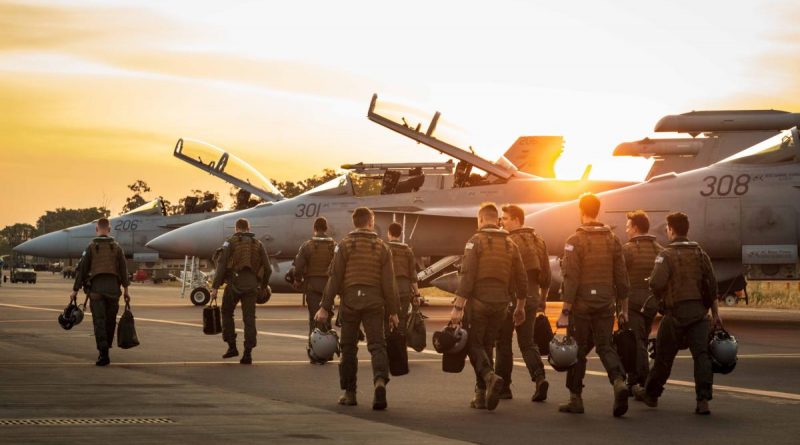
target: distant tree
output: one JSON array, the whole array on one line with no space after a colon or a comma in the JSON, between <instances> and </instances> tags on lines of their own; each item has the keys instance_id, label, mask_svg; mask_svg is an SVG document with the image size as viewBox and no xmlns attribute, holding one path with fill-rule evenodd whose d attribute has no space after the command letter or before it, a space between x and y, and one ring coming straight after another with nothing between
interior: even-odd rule
<instances>
[{"instance_id":1,"label":"distant tree","mask_svg":"<svg viewBox=\"0 0 800 445\"><path fill-rule=\"evenodd\" d=\"M63 208L58 208L53 211L48 211L38 219L36 224L37 234L43 234L82 224L95 220L102 217L109 217L110 211L104 207L96 207L77 209L67 209Z\"/></svg>"},{"instance_id":2,"label":"distant tree","mask_svg":"<svg viewBox=\"0 0 800 445\"><path fill-rule=\"evenodd\" d=\"M34 226L24 223L18 223L10 226L7 226L0 231L0 235L12 248L34 237L36 230Z\"/></svg>"},{"instance_id":3,"label":"distant tree","mask_svg":"<svg viewBox=\"0 0 800 445\"><path fill-rule=\"evenodd\" d=\"M279 181L275 183L276 188L287 198L291 198L299 195L330 180L340 175L333 169L325 168L320 176L315 175L303 180L295 182L291 181Z\"/></svg>"},{"instance_id":4,"label":"distant tree","mask_svg":"<svg viewBox=\"0 0 800 445\"><path fill-rule=\"evenodd\" d=\"M124 214L145 204L147 201L142 195L151 191L151 189L144 180L139 179L127 186L134 194L126 199L126 204L123 206L121 214Z\"/></svg>"}]
</instances>

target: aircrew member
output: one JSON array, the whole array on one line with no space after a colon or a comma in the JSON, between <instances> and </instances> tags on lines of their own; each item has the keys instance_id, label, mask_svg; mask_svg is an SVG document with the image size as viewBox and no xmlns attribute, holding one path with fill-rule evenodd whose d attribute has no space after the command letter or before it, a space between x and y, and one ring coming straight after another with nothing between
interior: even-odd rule
<instances>
[{"instance_id":1,"label":"aircrew member","mask_svg":"<svg viewBox=\"0 0 800 445\"><path fill-rule=\"evenodd\" d=\"M659 326L656 343L656 357L644 388L635 388L635 394L649 406L655 407L670 374L673 362L682 340L687 341L693 358L696 399L696 413L702 415L710 414L708 402L712 399L713 374L708 348L709 327L708 312L710 307L714 324L721 327L722 323L719 315L716 294L716 282L710 258L697 243L689 241L687 237L689 226L688 216L680 211L667 215L667 234L670 242L656 258L655 265L649 280L650 286L663 308L664 316Z\"/></svg>"},{"instance_id":2,"label":"aircrew member","mask_svg":"<svg viewBox=\"0 0 800 445\"><path fill-rule=\"evenodd\" d=\"M525 322L525 306L527 298L527 279L519 249L506 232L498 227L498 210L494 203L483 203L478 212L478 232L467 241L462 261L460 281L456 292L457 296L451 314L451 322L457 324L462 322L466 306L468 329L468 354L476 375L475 394L470 406L477 409L495 410L505 381L494 371L491 358L497 335L506 318L511 299L516 298L516 307L513 313L513 322L517 326Z\"/></svg>"},{"instance_id":3,"label":"aircrew member","mask_svg":"<svg viewBox=\"0 0 800 445\"><path fill-rule=\"evenodd\" d=\"M222 312L223 339L229 346L222 358L228 358L238 356L235 327L233 316L236 305L241 302L245 338L244 345L245 349L240 364L252 364L252 350L256 345L256 301L258 294L266 289L272 272L267 254L262 244L250 231L249 222L241 217L235 224L235 233L223 243L222 252L212 285L212 297L216 298L223 283L227 283L223 296L221 312Z\"/></svg>"},{"instance_id":4,"label":"aircrew member","mask_svg":"<svg viewBox=\"0 0 800 445\"><path fill-rule=\"evenodd\" d=\"M389 225L387 234L392 255L394 272L399 294L400 304L399 320L401 329L405 329L406 324L409 312L409 306L413 303L415 306L419 304L417 282L416 263L414 253L411 247L401 241L403 226L395 222Z\"/></svg>"},{"instance_id":5,"label":"aircrew member","mask_svg":"<svg viewBox=\"0 0 800 445\"><path fill-rule=\"evenodd\" d=\"M586 193L581 196L579 203L581 225L574 234L566 240L562 266L564 276L563 287L563 309L556 325L562 327L567 325L578 346L578 363L568 370L566 385L570 392L570 401L560 406L558 411L569 413L583 413L584 409L581 395L586 368L586 356L594 343L614 389L613 415L618 418L627 412L629 391L624 380L625 374L618 355L612 346L615 306L621 308L618 316L620 324L628 321L627 296L629 285L621 243L608 226L597 221L601 202L594 194Z\"/></svg>"},{"instance_id":6,"label":"aircrew member","mask_svg":"<svg viewBox=\"0 0 800 445\"><path fill-rule=\"evenodd\" d=\"M327 233L328 228L327 221L324 217L319 217L314 221L312 238L302 244L294 260L295 276L294 284L296 288L302 288L304 292L304 297L307 305L309 317L309 335L314 329L316 324L314 317L320 306L323 291L328 278L328 270L334 255L335 241ZM330 328L329 322L326 326Z\"/></svg>"},{"instance_id":7,"label":"aircrew member","mask_svg":"<svg viewBox=\"0 0 800 445\"><path fill-rule=\"evenodd\" d=\"M537 385L531 401L546 401L549 384L545 379L545 373L539 350L533 340L533 325L538 308L543 310L550 284L551 276L547 251L544 241L536 235L534 229L524 226L524 211L517 205L504 205L501 220L503 228L510 233L509 238L518 246L527 276L528 294L525 300L525 322L515 327L512 315L516 308L513 304L501 328L497 342L496 372L503 378L505 385L500 397L504 399L511 399L512 395L510 387L513 364L512 339L515 329L517 334L517 342L532 380Z\"/></svg>"},{"instance_id":8,"label":"aircrew member","mask_svg":"<svg viewBox=\"0 0 800 445\"><path fill-rule=\"evenodd\" d=\"M657 302L649 288L649 279L656 257L663 247L656 242L655 236L648 235L650 224L648 214L641 210L627 213L626 233L630 240L622 246L630 284L629 298L628 325L635 335L637 346L635 369L627 370L628 383L629 389L636 385L644 386L649 370L649 362L647 346L653 320L657 312Z\"/></svg>"},{"instance_id":9,"label":"aircrew member","mask_svg":"<svg viewBox=\"0 0 800 445\"><path fill-rule=\"evenodd\" d=\"M116 325L116 318L119 308L119 297L124 294L124 301L129 304L130 298L128 287L130 283L123 248L109 235L111 228L108 218L100 218L96 224L97 237L93 239L83 254L78 266L73 287L73 291L70 296L71 300L76 301L78 290L82 287L88 293L93 322L94 333L99 356L96 362L96 366L105 366L110 363L109 350L112 346ZM121 285L125 292L119 291Z\"/></svg>"},{"instance_id":10,"label":"aircrew member","mask_svg":"<svg viewBox=\"0 0 800 445\"><path fill-rule=\"evenodd\" d=\"M399 325L398 315L399 305L390 249L374 231L374 213L366 207L358 207L353 212L352 217L355 228L336 247L321 305L315 317L318 322L327 322L333 310L334 298L337 294L341 296L340 317L342 325L340 342L342 355L339 367L341 389L345 391L339 400L339 404L351 406L356 405L357 375L358 362L357 358L359 327L362 323L366 334L367 346L372 358L374 392L373 409L382 410L387 407L386 386L389 380L388 359L385 340L384 318L387 314L389 323L393 329Z\"/></svg>"}]
</instances>

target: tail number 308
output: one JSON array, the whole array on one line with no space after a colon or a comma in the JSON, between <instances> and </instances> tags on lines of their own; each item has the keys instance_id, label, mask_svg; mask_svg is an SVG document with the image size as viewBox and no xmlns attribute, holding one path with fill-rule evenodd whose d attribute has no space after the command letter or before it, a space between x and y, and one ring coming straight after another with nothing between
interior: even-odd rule
<instances>
[{"instance_id":1,"label":"tail number 308","mask_svg":"<svg viewBox=\"0 0 800 445\"><path fill-rule=\"evenodd\" d=\"M703 179L705 186L700 192L700 195L705 197L713 195L723 196L727 196L732 193L739 196L746 194L749 189L749 185L751 178L749 174L742 174L735 178L731 175L725 175L720 177L712 176L708 176Z\"/></svg>"}]
</instances>

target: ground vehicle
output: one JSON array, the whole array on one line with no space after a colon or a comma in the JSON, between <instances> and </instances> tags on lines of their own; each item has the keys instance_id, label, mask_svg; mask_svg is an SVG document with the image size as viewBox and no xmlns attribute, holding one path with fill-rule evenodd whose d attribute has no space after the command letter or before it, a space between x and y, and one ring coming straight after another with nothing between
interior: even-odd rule
<instances>
[{"instance_id":1,"label":"ground vehicle","mask_svg":"<svg viewBox=\"0 0 800 445\"><path fill-rule=\"evenodd\" d=\"M14 266L11 269L10 275L10 279L12 283L21 282L25 282L35 284L37 278L37 274L31 265L26 264L22 263Z\"/></svg>"}]
</instances>

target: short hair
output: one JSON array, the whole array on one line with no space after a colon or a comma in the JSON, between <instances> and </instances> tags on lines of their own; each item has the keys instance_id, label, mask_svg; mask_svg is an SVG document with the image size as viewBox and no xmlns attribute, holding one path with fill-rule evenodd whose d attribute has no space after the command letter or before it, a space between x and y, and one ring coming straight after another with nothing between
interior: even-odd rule
<instances>
[{"instance_id":1,"label":"short hair","mask_svg":"<svg viewBox=\"0 0 800 445\"><path fill-rule=\"evenodd\" d=\"M328 228L327 221L325 217L319 217L314 221L313 228L314 230L318 232L324 232L328 230Z\"/></svg>"},{"instance_id":2,"label":"short hair","mask_svg":"<svg viewBox=\"0 0 800 445\"><path fill-rule=\"evenodd\" d=\"M590 192L586 192L581 195L579 199L579 207L583 214L591 218L597 218L600 209L601 203L597 196Z\"/></svg>"},{"instance_id":3,"label":"short hair","mask_svg":"<svg viewBox=\"0 0 800 445\"><path fill-rule=\"evenodd\" d=\"M627 219L631 221L631 224L637 228L640 233L645 234L649 232L650 224L649 218L646 212L642 210L638 210L627 213Z\"/></svg>"},{"instance_id":4,"label":"short hair","mask_svg":"<svg viewBox=\"0 0 800 445\"><path fill-rule=\"evenodd\" d=\"M516 205L506 204L500 209L504 212L510 214L511 218L517 220L520 224L524 223L525 214L522 208Z\"/></svg>"},{"instance_id":5,"label":"short hair","mask_svg":"<svg viewBox=\"0 0 800 445\"><path fill-rule=\"evenodd\" d=\"M499 215L496 205L492 202L485 202L481 204L478 212L478 216L486 219L493 220L497 220Z\"/></svg>"},{"instance_id":6,"label":"short hair","mask_svg":"<svg viewBox=\"0 0 800 445\"><path fill-rule=\"evenodd\" d=\"M242 231L246 231L250 228L248 220L244 218L240 218L236 221L235 226L236 230Z\"/></svg>"},{"instance_id":7,"label":"short hair","mask_svg":"<svg viewBox=\"0 0 800 445\"><path fill-rule=\"evenodd\" d=\"M391 236L396 237L400 237L402 234L402 230L403 228L401 224L396 222L394 222L390 224L388 228L388 232Z\"/></svg>"},{"instance_id":8,"label":"short hair","mask_svg":"<svg viewBox=\"0 0 800 445\"><path fill-rule=\"evenodd\" d=\"M672 229L674 233L678 236L685 236L688 234L689 226L689 221L688 217L685 213L681 212L674 212L667 215L666 219L668 227Z\"/></svg>"},{"instance_id":9,"label":"short hair","mask_svg":"<svg viewBox=\"0 0 800 445\"><path fill-rule=\"evenodd\" d=\"M103 217L103 218L98 219L96 224L99 228L106 229L110 229L110 222L108 218Z\"/></svg>"},{"instance_id":10,"label":"short hair","mask_svg":"<svg viewBox=\"0 0 800 445\"><path fill-rule=\"evenodd\" d=\"M369 208L365 207L358 207L353 211L352 216L353 223L355 227L359 228L363 228L367 227L370 221L374 219L374 213Z\"/></svg>"}]
</instances>

